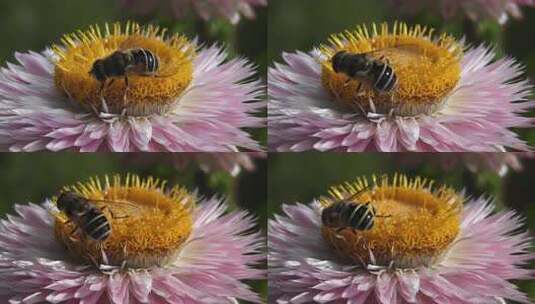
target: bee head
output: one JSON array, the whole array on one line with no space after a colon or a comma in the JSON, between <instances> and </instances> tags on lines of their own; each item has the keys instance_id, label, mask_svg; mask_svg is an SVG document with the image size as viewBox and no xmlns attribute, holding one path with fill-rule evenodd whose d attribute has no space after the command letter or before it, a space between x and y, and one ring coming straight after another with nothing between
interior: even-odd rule
<instances>
[{"instance_id":1,"label":"bee head","mask_svg":"<svg viewBox=\"0 0 535 304\"><path fill-rule=\"evenodd\" d=\"M343 57L348 53L345 51L339 51L333 56L331 60L332 63L332 67L335 72L338 73L340 72L340 68L342 61Z\"/></svg>"},{"instance_id":2,"label":"bee head","mask_svg":"<svg viewBox=\"0 0 535 304\"><path fill-rule=\"evenodd\" d=\"M101 59L97 59L93 64L92 68L89 72L89 74L97 80L99 81L103 81L106 80L106 76L104 70L103 60Z\"/></svg>"},{"instance_id":3,"label":"bee head","mask_svg":"<svg viewBox=\"0 0 535 304\"><path fill-rule=\"evenodd\" d=\"M335 227L339 221L339 214L337 208L332 207L328 207L323 210L321 215L322 223L324 226L331 227Z\"/></svg>"},{"instance_id":4,"label":"bee head","mask_svg":"<svg viewBox=\"0 0 535 304\"><path fill-rule=\"evenodd\" d=\"M68 214L70 214L76 211L80 206L79 202L84 199L81 196L73 192L69 191L63 191L65 192L61 192L56 202L58 209Z\"/></svg>"}]
</instances>

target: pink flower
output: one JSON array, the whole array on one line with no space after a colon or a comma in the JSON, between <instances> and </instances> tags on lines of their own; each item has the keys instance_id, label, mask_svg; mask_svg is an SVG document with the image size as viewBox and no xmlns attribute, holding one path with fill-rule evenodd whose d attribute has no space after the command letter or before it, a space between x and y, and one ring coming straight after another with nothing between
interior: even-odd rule
<instances>
[{"instance_id":1,"label":"pink flower","mask_svg":"<svg viewBox=\"0 0 535 304\"><path fill-rule=\"evenodd\" d=\"M219 170L226 171L233 176L237 176L244 168L247 171L254 171L255 169L254 158L266 158L267 154L259 152L240 153L232 152L226 153L177 153L170 155L171 161L177 168L182 169L193 163L201 168L200 169L206 172L221 171Z\"/></svg>"},{"instance_id":2,"label":"pink flower","mask_svg":"<svg viewBox=\"0 0 535 304\"><path fill-rule=\"evenodd\" d=\"M209 153L195 152L197 153L168 153L155 155L151 154L138 153L134 154L127 154L123 159L130 164L142 164L146 167L156 163L170 163L179 170L183 170L189 167L199 168L203 171L209 173L219 171L225 171L234 176L239 175L243 170L248 171L253 171L256 169L255 164L255 160L267 157L266 153L260 152L231 152Z\"/></svg>"},{"instance_id":3,"label":"pink flower","mask_svg":"<svg viewBox=\"0 0 535 304\"><path fill-rule=\"evenodd\" d=\"M69 259L64 248L54 237L54 219L45 208L35 204L14 206L17 214L0 223L0 296L11 303L114 303L119 304L140 303L235 303L239 299L260 303L261 299L240 280L259 279L263 278L263 272L251 267L264 259L261 253L262 241L258 233L249 233L254 225L253 218L244 212L234 212L226 213L227 205L216 199L210 199L201 203L193 213L193 230L189 239L181 249L176 259L167 265L155 266L148 268L124 268L102 265L99 271L92 266L77 264Z\"/></svg>"},{"instance_id":4,"label":"pink flower","mask_svg":"<svg viewBox=\"0 0 535 304\"><path fill-rule=\"evenodd\" d=\"M371 96L366 109L359 103L360 110L342 105L336 97L325 88L325 71L331 71L330 62L323 51L315 50L310 53L283 53L284 63L278 63L269 70L268 82L269 108L268 127L269 139L268 146L271 151L304 151L309 150L355 152L367 151L400 152L405 151L428 152L478 151L483 152L502 151L506 148L526 151L530 149L510 128L525 128L534 126L533 119L521 115L532 109L535 103L528 100L532 87L527 80L518 80L522 73L522 67L512 58L494 60L494 51L481 46L465 51L459 63L459 80L449 93L440 99L431 107L411 107L404 99L394 104L384 101L381 105ZM328 48L342 48L346 45L364 45L375 38L388 40L396 33L373 34L360 30L358 40L355 32L333 36L339 44ZM422 27L412 27L406 30L416 34L401 34L403 25L398 26L398 39L411 39L415 36L431 42L436 41L418 32ZM423 86L425 82L411 80L421 72L415 71L405 78L397 76L409 86ZM414 88L409 87L405 92L410 92ZM349 94L345 87L342 92ZM442 68L436 71L446 71ZM392 109L386 109L393 104Z\"/></svg>"},{"instance_id":5,"label":"pink flower","mask_svg":"<svg viewBox=\"0 0 535 304\"><path fill-rule=\"evenodd\" d=\"M321 236L321 226L320 211L318 205L283 205L284 215L278 216L269 223L268 241L270 251L268 256L269 264L270 303L371 303L386 304L409 303L455 303L459 304L478 303L504 303L504 299L510 299L522 303L531 303L527 296L518 290L507 280L533 279L533 271L524 269L528 262L535 257L533 253L529 253L531 239L526 232L518 233L524 221L512 211L505 211L494 213L494 206L488 200L481 198L470 202L464 207L459 235L440 261L431 265L405 269L389 266L369 264L363 267L347 261L338 256Z\"/></svg>"},{"instance_id":6,"label":"pink flower","mask_svg":"<svg viewBox=\"0 0 535 304\"><path fill-rule=\"evenodd\" d=\"M245 59L229 59L226 51L217 46L199 48L189 64L176 75L189 83L178 96L175 89L163 105L156 99L161 98L158 82L166 82L167 87L180 86L180 83L170 83L169 78L139 77L137 84L131 84L128 92L122 79L100 91L100 85L84 69L89 70L93 60L83 63L80 67L71 66L58 76L60 58L50 50L40 53L15 53L19 64L10 64L0 72L0 145L11 151L66 150L85 152L98 151L130 152L141 151L183 152L200 151L234 152L239 149L260 150L260 146L243 128L258 128L264 125L263 119L254 115L265 106L260 99L263 93L261 82L249 80L256 74L251 64ZM164 56L170 52L180 52L175 45L185 48L190 46L174 37L152 36L143 32L145 43L158 43ZM87 90L89 88L109 95L102 97L102 102L93 100ZM119 26L116 31L107 35L109 39L125 39ZM77 46L83 42L75 42L64 49L60 52L79 52ZM130 34L132 39L138 39L141 29L132 25ZM106 37L100 37L88 43L103 45ZM113 96L124 96L125 101L123 105L123 97L113 100ZM152 95L146 99L143 95L147 92ZM59 85L58 78L64 83ZM83 100L75 96L84 96Z\"/></svg>"},{"instance_id":7,"label":"pink flower","mask_svg":"<svg viewBox=\"0 0 535 304\"><path fill-rule=\"evenodd\" d=\"M443 0L432 2L425 0L390 0L391 4L398 10L401 9L406 12L413 14L424 9L432 9L441 13L443 17L449 19L460 13L475 21L486 19L493 19L502 24L506 23L510 16L517 19L522 17L521 6L535 6L535 1L531 0Z\"/></svg>"},{"instance_id":8,"label":"pink flower","mask_svg":"<svg viewBox=\"0 0 535 304\"><path fill-rule=\"evenodd\" d=\"M206 20L216 17L221 17L226 19L235 24L239 22L242 15L249 19L255 18L254 9L255 6L267 6L267 0L168 0L164 1L148 0L121 0L123 6L129 8L142 15L148 14L160 8L170 8L175 18L181 18L192 9L201 17Z\"/></svg>"},{"instance_id":9,"label":"pink flower","mask_svg":"<svg viewBox=\"0 0 535 304\"><path fill-rule=\"evenodd\" d=\"M394 155L393 160L397 165L405 165L411 167L419 165L428 165L437 166L446 171L454 170L460 166L466 168L472 172L477 173L482 171L489 170L501 176L505 176L511 169L517 172L523 170L523 159L530 159L534 157L534 153L524 152L515 153L513 152L504 152L502 153L425 153L416 157L407 153L403 153Z\"/></svg>"}]
</instances>

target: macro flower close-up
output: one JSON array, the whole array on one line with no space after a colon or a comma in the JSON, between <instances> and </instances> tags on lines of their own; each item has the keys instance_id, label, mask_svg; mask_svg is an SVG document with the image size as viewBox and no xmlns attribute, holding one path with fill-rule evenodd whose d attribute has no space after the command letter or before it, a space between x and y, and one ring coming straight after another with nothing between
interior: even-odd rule
<instances>
[{"instance_id":1,"label":"macro flower close-up","mask_svg":"<svg viewBox=\"0 0 535 304\"><path fill-rule=\"evenodd\" d=\"M167 0L163 1L153 0L120 0L123 6L141 15L147 15L159 9L165 10L169 10L175 18L183 18L188 12L193 11L197 13L202 19L207 20L217 17L224 18L234 24L238 23L242 16L251 19L255 17L254 8L260 6L267 6L267 0L179 0Z\"/></svg>"},{"instance_id":2,"label":"macro flower close-up","mask_svg":"<svg viewBox=\"0 0 535 304\"><path fill-rule=\"evenodd\" d=\"M302 151L309 150L349 152L375 151L384 152L458 152L467 151L490 152L509 150L527 151L531 148L511 128L531 128L534 120L525 114L534 107L534 102L528 99L533 89L528 80L523 77L521 65L511 58L495 59L495 52L487 46L470 47L446 34L436 35L434 29L418 25L410 26L403 23L395 23L391 26L385 24L364 26L331 36L329 43L308 52L283 53L283 63L277 63L270 69L268 79L269 151Z\"/></svg>"},{"instance_id":3,"label":"macro flower close-up","mask_svg":"<svg viewBox=\"0 0 535 304\"><path fill-rule=\"evenodd\" d=\"M528 297L509 281L532 279L535 272L527 266L535 257L530 250L532 239L523 227L524 219L513 211L495 211L494 201L484 197L468 199L464 194L419 177L411 178L400 175L361 179L331 188L329 196L320 198L309 204L282 205L283 213L269 222L269 265L270 303L380 303L385 304L408 303L489 303L504 303L508 300L524 303L531 303ZM358 208L348 219L356 220L346 224L337 222L347 219L341 215L333 221L332 212L345 212L340 204Z\"/></svg>"},{"instance_id":4,"label":"macro flower close-up","mask_svg":"<svg viewBox=\"0 0 535 304\"><path fill-rule=\"evenodd\" d=\"M187 152L196 151L227 152L241 150L262 150L261 146L244 128L262 128L265 120L257 115L266 106L262 100L263 90L260 81L255 79L254 66L244 58L229 59L226 50L219 46L201 46L179 34L167 35L166 29L155 26L143 26L130 22L125 24L107 24L103 27L93 26L87 30L65 35L61 44L39 53L34 52L16 53L18 64L10 64L0 72L0 145L4 150L17 151L59 150L82 151L105 151L122 152L145 151ZM120 69L126 61L123 57L145 65L132 64L127 75L120 74Z\"/></svg>"},{"instance_id":5,"label":"macro flower close-up","mask_svg":"<svg viewBox=\"0 0 535 304\"><path fill-rule=\"evenodd\" d=\"M237 303L238 299L260 304L262 299L241 280L258 280L264 278L264 271L254 268L264 261L262 236L257 232L252 232L256 221L245 211L227 211L227 204L219 198L200 199L180 186L166 188L166 182L153 178L141 178L135 175L94 178L88 182L64 187L59 194L42 204L14 205L15 214L0 222L0 298L11 303L212 303ZM91 203L103 208L93 212L99 228L89 222L84 223L84 215L77 219L74 212L79 204L86 206ZM107 224L102 223L101 219L107 219Z\"/></svg>"},{"instance_id":6,"label":"macro flower close-up","mask_svg":"<svg viewBox=\"0 0 535 304\"><path fill-rule=\"evenodd\" d=\"M522 7L527 6L535 6L535 0L442 0L438 1L416 0L389 0L392 6L399 10L414 14L426 10L438 12L446 19L450 19L461 13L473 21L480 21L486 19L495 20L502 24L506 23L510 17L517 19L522 18Z\"/></svg>"}]
</instances>

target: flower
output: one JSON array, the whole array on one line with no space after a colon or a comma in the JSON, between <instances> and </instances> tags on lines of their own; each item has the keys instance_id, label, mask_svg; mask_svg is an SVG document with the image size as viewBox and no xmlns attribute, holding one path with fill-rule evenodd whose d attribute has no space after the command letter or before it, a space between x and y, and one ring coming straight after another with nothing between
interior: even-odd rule
<instances>
[{"instance_id":1,"label":"flower","mask_svg":"<svg viewBox=\"0 0 535 304\"><path fill-rule=\"evenodd\" d=\"M164 1L162 6L162 1L148 0L121 0L123 6L133 10L139 14L146 15L160 8L169 8L175 18L182 18L188 11L193 10L204 20L208 20L217 17L225 18L233 24L237 24L240 20L242 15L249 19L253 19L255 16L253 7L258 6L267 6L267 0L170 0Z\"/></svg>"},{"instance_id":2,"label":"flower","mask_svg":"<svg viewBox=\"0 0 535 304\"><path fill-rule=\"evenodd\" d=\"M410 27L402 23L395 23L390 31L386 23L380 26L360 27L356 30L332 36L330 45L321 47L307 54L300 52L283 54L285 63L276 65L269 70L268 87L268 109L269 149L275 151L301 151L308 150L356 152L361 151L402 152L503 151L505 147L520 150L529 150L527 144L508 128L534 126L533 119L521 115L533 107L534 101L527 101L531 86L527 80L517 80L521 75L521 68L513 59L507 58L492 62L495 53L485 47L476 47L463 53L463 46L445 34L436 39L432 34L433 30L418 26ZM355 53L372 52L368 55L381 64L391 65L397 77L397 83L391 92L382 93L368 85L367 77L352 79L333 70L331 59L340 49Z\"/></svg>"},{"instance_id":3,"label":"flower","mask_svg":"<svg viewBox=\"0 0 535 304\"><path fill-rule=\"evenodd\" d=\"M261 152L239 153L229 152L227 153L179 153L171 154L171 161L178 169L182 169L193 163L199 166L201 170L206 172L221 171L226 171L233 176L237 176L244 168L247 171L254 171L255 169L254 158L266 158L266 154Z\"/></svg>"},{"instance_id":4,"label":"flower","mask_svg":"<svg viewBox=\"0 0 535 304\"><path fill-rule=\"evenodd\" d=\"M452 170L459 166L464 167L474 173L487 170L492 171L501 176L505 176L509 171L509 169L518 172L523 170L522 160L533 158L535 154L528 152L519 152L517 153L510 152L506 153L425 153L416 158L407 153L397 154L392 157L396 164L411 167L423 164L435 166L439 167L444 170Z\"/></svg>"},{"instance_id":5,"label":"flower","mask_svg":"<svg viewBox=\"0 0 535 304\"><path fill-rule=\"evenodd\" d=\"M535 6L535 1L531 0L443 0L435 2L431 2L424 0L390 0L392 6L398 10L413 14L424 9L440 12L444 18L449 19L455 16L460 12L467 16L471 20L476 21L484 19L492 19L497 21L501 24L507 23L509 16L518 19L522 18L521 6Z\"/></svg>"},{"instance_id":6,"label":"flower","mask_svg":"<svg viewBox=\"0 0 535 304\"><path fill-rule=\"evenodd\" d=\"M0 225L0 294L11 303L122 303L234 303L239 299L260 303L261 299L240 280L263 278L263 272L252 267L263 260L261 236L257 233L251 233L254 223L253 218L243 211L226 213L227 204L216 198L199 200L179 186L164 191L165 183L152 178L143 179L131 175L122 180L118 177L92 180L88 183L67 187L62 191L73 191L94 201L99 199L106 209L102 209L112 227L110 236L102 242L90 240L85 232L73 232L74 223L67 220L66 213L55 211L56 197L43 206L32 204L15 206L16 215L2 221Z\"/></svg>"},{"instance_id":7,"label":"flower","mask_svg":"<svg viewBox=\"0 0 535 304\"><path fill-rule=\"evenodd\" d=\"M13 151L59 150L132 152L137 151L212 151L235 151L240 148L259 151L259 144L240 128L252 128L264 126L263 119L253 115L264 106L259 99L262 94L260 81L248 81L255 74L252 66L244 59L227 60L226 52L218 46L199 48L180 35L165 36L165 30L152 26L142 27L134 23L127 23L124 29L119 24L107 25L102 29L93 26L87 31L66 35L63 40L64 45L55 47L42 53L17 53L16 57L20 64L11 64L0 72L0 142L4 148ZM128 73L129 85L121 78L101 83L89 74L95 61L104 58L118 49L144 48L159 58L158 75L151 76Z\"/></svg>"},{"instance_id":8,"label":"flower","mask_svg":"<svg viewBox=\"0 0 535 304\"><path fill-rule=\"evenodd\" d=\"M317 201L310 205L283 205L284 214L270 221L268 230L270 303L381 303L385 304L408 303L504 303L502 299L509 299L523 303L531 303L528 297L507 280L522 279L532 279L534 272L524 268L535 255L528 250L531 240L527 232L518 232L524 221L512 211L493 212L495 207L490 200L483 198L471 200L462 208L463 197L448 188L433 188L430 183L418 178L410 179L399 175L389 182L386 178L374 180L367 189L367 181L363 180L332 189L330 200ZM352 195L361 191L358 201L370 202L377 210L374 226L368 231L347 229L338 232L333 228L322 225L321 210L345 194Z\"/></svg>"},{"instance_id":9,"label":"flower","mask_svg":"<svg viewBox=\"0 0 535 304\"><path fill-rule=\"evenodd\" d=\"M260 152L228 152L224 153L168 153L155 156L143 153L134 154L130 153L123 158L128 164L143 164L143 166L149 166L156 163L171 163L176 169L183 170L189 167L197 167L207 173L219 171L225 171L234 176L239 175L243 169L247 171L254 171L256 168L254 160L267 157L266 153Z\"/></svg>"}]
</instances>

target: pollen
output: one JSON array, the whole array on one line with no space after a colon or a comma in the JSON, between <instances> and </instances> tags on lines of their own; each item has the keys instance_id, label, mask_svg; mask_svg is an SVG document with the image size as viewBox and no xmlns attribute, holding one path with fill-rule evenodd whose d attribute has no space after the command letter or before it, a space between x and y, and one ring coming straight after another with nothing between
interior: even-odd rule
<instances>
[{"instance_id":1,"label":"pollen","mask_svg":"<svg viewBox=\"0 0 535 304\"><path fill-rule=\"evenodd\" d=\"M167 190L165 182L151 177L143 179L135 175L128 175L124 178L118 175L111 178L107 176L101 179L93 178L87 182L65 187L63 191L73 191L86 198L103 212L111 225L111 232L108 238L102 241L93 240L80 228L80 224L69 220L63 212L55 213L55 235L59 242L63 244L72 259L94 265L102 264L120 266L126 265L131 268L145 268L157 265L162 266L167 264L174 260L192 233L192 211L195 204L195 197L184 189L176 186Z\"/></svg>"},{"instance_id":2,"label":"pollen","mask_svg":"<svg viewBox=\"0 0 535 304\"><path fill-rule=\"evenodd\" d=\"M370 182L365 178L360 178L355 182L333 187L330 191L330 197L321 199L320 202L323 207L327 206L338 200L356 195L353 201L357 203L368 203L376 209L374 225L370 230L362 231L351 229L345 229L338 232L336 228L322 227L322 235L341 257L352 260L355 264L364 265L373 264L387 267L393 265L402 268L413 268L434 263L442 258L456 238L460 230L460 220L464 198L448 187L435 187L433 182L419 177L413 178L396 174L391 179L387 176L373 177Z\"/></svg>"},{"instance_id":3,"label":"pollen","mask_svg":"<svg viewBox=\"0 0 535 304\"><path fill-rule=\"evenodd\" d=\"M462 46L452 37L446 34L435 36L433 29L418 25L411 27L404 23L395 23L391 29L386 23L378 25L373 23L370 27L360 26L355 30L332 35L329 40L329 44L321 45L322 85L327 90L337 103L361 113L374 113L404 116L415 116L421 114L431 114L441 109L455 88L459 81L461 73L460 61L462 54ZM396 85L389 91L380 91L374 85L380 77L382 69L376 71L375 75L358 76L350 77L343 73L336 73L332 66L332 58L338 51L345 51L354 54L361 54L366 53L369 60L391 67L397 79Z\"/></svg>"},{"instance_id":4,"label":"pollen","mask_svg":"<svg viewBox=\"0 0 535 304\"><path fill-rule=\"evenodd\" d=\"M149 25L143 27L136 23L128 22L123 27L120 23L110 24L105 24L103 28L92 26L86 31L79 31L75 33L67 34L62 38L62 44L52 46L57 58L55 65L55 84L58 90L64 93L72 103L88 110L118 114L126 114L143 116L157 113L162 114L171 109L190 84L193 78L193 59L195 55L195 46L182 36L177 34L167 36L165 28ZM142 70L128 69L126 75L128 79L128 87L124 75L110 77L103 83L94 78L90 73L94 64L97 60L107 58L116 51L125 52L140 48L148 51L157 57L159 64L158 70L147 73Z\"/></svg>"}]
</instances>

